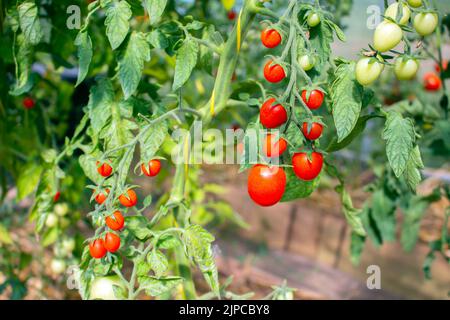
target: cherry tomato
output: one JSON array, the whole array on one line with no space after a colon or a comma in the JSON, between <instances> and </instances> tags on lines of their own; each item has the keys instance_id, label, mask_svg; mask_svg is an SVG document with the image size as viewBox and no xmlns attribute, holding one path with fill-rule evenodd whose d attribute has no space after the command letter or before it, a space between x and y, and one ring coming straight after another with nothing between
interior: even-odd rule
<instances>
[{"instance_id":1,"label":"cherry tomato","mask_svg":"<svg viewBox=\"0 0 450 320\"><path fill-rule=\"evenodd\" d=\"M136 205L137 201L137 196L134 190L130 189L127 191L127 195L123 194L119 196L119 200L122 205L126 207L132 207Z\"/></svg>"},{"instance_id":2,"label":"cherry tomato","mask_svg":"<svg viewBox=\"0 0 450 320\"><path fill-rule=\"evenodd\" d=\"M58 223L58 219L57 215L53 213L49 213L47 216L45 223L45 224L48 228L52 228L56 226Z\"/></svg>"},{"instance_id":3,"label":"cherry tomato","mask_svg":"<svg viewBox=\"0 0 450 320\"><path fill-rule=\"evenodd\" d=\"M52 259L51 262L50 267L53 273L57 275L64 273L64 272L66 269L66 263L61 259Z\"/></svg>"},{"instance_id":4,"label":"cherry tomato","mask_svg":"<svg viewBox=\"0 0 450 320\"><path fill-rule=\"evenodd\" d=\"M109 189L105 189L104 192L100 192L95 196L95 200L97 203L101 205L105 201L108 196L110 191Z\"/></svg>"},{"instance_id":5,"label":"cherry tomato","mask_svg":"<svg viewBox=\"0 0 450 320\"><path fill-rule=\"evenodd\" d=\"M152 177L157 176L161 169L161 164L160 160L156 159L151 159L153 160L150 160L147 167L143 163L141 166L142 173L149 177Z\"/></svg>"},{"instance_id":6,"label":"cherry tomato","mask_svg":"<svg viewBox=\"0 0 450 320\"><path fill-rule=\"evenodd\" d=\"M424 86L427 91L436 91L440 90L442 83L442 82L438 75L435 74L430 72L431 73L426 73L424 76Z\"/></svg>"},{"instance_id":7,"label":"cherry tomato","mask_svg":"<svg viewBox=\"0 0 450 320\"><path fill-rule=\"evenodd\" d=\"M108 216L105 218L105 222L107 226L111 229L115 231L118 231L122 229L124 225L124 218L120 211L115 211L113 214L113 216Z\"/></svg>"},{"instance_id":8,"label":"cherry tomato","mask_svg":"<svg viewBox=\"0 0 450 320\"><path fill-rule=\"evenodd\" d=\"M268 61L265 66L264 69L264 75L267 81L271 82L272 83L277 83L283 80L286 76L285 72L282 66L278 64L273 64L272 66L272 61Z\"/></svg>"},{"instance_id":9,"label":"cherry tomato","mask_svg":"<svg viewBox=\"0 0 450 320\"><path fill-rule=\"evenodd\" d=\"M101 299L102 300L119 300L115 295L114 290L114 286L121 288L126 291L126 284L121 280L119 276L115 275L114 276L98 277L93 280L90 287L89 296L90 299L95 300Z\"/></svg>"},{"instance_id":10,"label":"cherry tomato","mask_svg":"<svg viewBox=\"0 0 450 320\"><path fill-rule=\"evenodd\" d=\"M356 65L356 79L360 84L364 86L369 85L378 79L380 75L384 68L384 65L375 58L367 57L360 59Z\"/></svg>"},{"instance_id":11,"label":"cherry tomato","mask_svg":"<svg viewBox=\"0 0 450 320\"><path fill-rule=\"evenodd\" d=\"M286 151L287 147L287 143L285 139L281 138L274 142L273 140L276 138L276 135L271 134L267 134L263 147L263 153L268 157L278 157Z\"/></svg>"},{"instance_id":12,"label":"cherry tomato","mask_svg":"<svg viewBox=\"0 0 450 320\"><path fill-rule=\"evenodd\" d=\"M108 232L105 237L104 244L104 248L108 251L112 253L115 253L120 247L121 240L120 242L120 237L114 233L110 232Z\"/></svg>"},{"instance_id":13,"label":"cherry tomato","mask_svg":"<svg viewBox=\"0 0 450 320\"><path fill-rule=\"evenodd\" d=\"M100 164L100 163L98 160L96 164L97 166L97 170L100 175L104 177L109 177L111 174L113 170L113 169L109 164L105 163Z\"/></svg>"},{"instance_id":14,"label":"cherry tomato","mask_svg":"<svg viewBox=\"0 0 450 320\"><path fill-rule=\"evenodd\" d=\"M56 202L60 199L60 195L62 194L58 191L57 191L54 196L53 201Z\"/></svg>"},{"instance_id":15,"label":"cherry tomato","mask_svg":"<svg viewBox=\"0 0 450 320\"><path fill-rule=\"evenodd\" d=\"M324 99L324 95L322 91L318 90L312 90L310 93L308 101L307 98L307 91L303 89L302 94L302 99L309 109L314 110L320 108L322 104Z\"/></svg>"},{"instance_id":16,"label":"cherry tomato","mask_svg":"<svg viewBox=\"0 0 450 320\"><path fill-rule=\"evenodd\" d=\"M299 178L303 180L308 181L315 179L320 173L322 169L323 163L323 158L322 154L315 152L311 153L311 160L307 158L309 154L302 152L294 154L292 159L292 163L294 172Z\"/></svg>"},{"instance_id":17,"label":"cherry tomato","mask_svg":"<svg viewBox=\"0 0 450 320\"><path fill-rule=\"evenodd\" d=\"M447 60L443 60L442 63L444 71L446 71L448 67L448 62ZM437 64L435 64L435 68L436 72L440 73L441 71L441 67Z\"/></svg>"},{"instance_id":18,"label":"cherry tomato","mask_svg":"<svg viewBox=\"0 0 450 320\"><path fill-rule=\"evenodd\" d=\"M319 16L318 14L313 12L314 13L309 14L307 19L307 23L309 27L314 27L318 25L321 21Z\"/></svg>"},{"instance_id":19,"label":"cherry tomato","mask_svg":"<svg viewBox=\"0 0 450 320\"><path fill-rule=\"evenodd\" d=\"M25 97L23 100L23 104L24 108L29 110L30 109L34 108L35 104L35 102L32 98L28 97Z\"/></svg>"},{"instance_id":20,"label":"cherry tomato","mask_svg":"<svg viewBox=\"0 0 450 320\"><path fill-rule=\"evenodd\" d=\"M261 164L257 164L250 169L248 180L248 192L252 200L256 203L262 206L270 206L274 205L280 201L284 193L286 185L286 176L283 169L275 166L271 167Z\"/></svg>"},{"instance_id":21,"label":"cherry tomato","mask_svg":"<svg viewBox=\"0 0 450 320\"><path fill-rule=\"evenodd\" d=\"M418 8L418 7L422 6L422 0L407 0L408 4L412 7L414 8Z\"/></svg>"},{"instance_id":22,"label":"cherry tomato","mask_svg":"<svg viewBox=\"0 0 450 320\"><path fill-rule=\"evenodd\" d=\"M408 23L407 22L409 21L411 14L411 12L409 8L406 4L402 3L402 11L401 15L400 20L397 20L397 18L399 3L395 2L388 6L387 10L386 10L384 15L403 25Z\"/></svg>"},{"instance_id":23,"label":"cherry tomato","mask_svg":"<svg viewBox=\"0 0 450 320\"><path fill-rule=\"evenodd\" d=\"M90 253L93 258L99 259L103 258L106 254L106 248L105 248L103 239L99 239L101 238L94 240L93 242L89 244L89 249Z\"/></svg>"},{"instance_id":24,"label":"cherry tomato","mask_svg":"<svg viewBox=\"0 0 450 320\"><path fill-rule=\"evenodd\" d=\"M227 16L228 20L233 21L231 20L235 20L236 16L236 12L234 10L230 10L227 14Z\"/></svg>"},{"instance_id":25,"label":"cherry tomato","mask_svg":"<svg viewBox=\"0 0 450 320\"><path fill-rule=\"evenodd\" d=\"M264 46L268 48L274 48L278 46L281 42L282 38L280 34L277 30L273 29L266 29L262 31L261 36L261 40Z\"/></svg>"},{"instance_id":26,"label":"cherry tomato","mask_svg":"<svg viewBox=\"0 0 450 320\"><path fill-rule=\"evenodd\" d=\"M308 132L308 123L306 122L304 122L302 127L302 131L304 135L307 139L312 141L318 139L322 134L323 128L322 124L316 122L312 123Z\"/></svg>"},{"instance_id":27,"label":"cherry tomato","mask_svg":"<svg viewBox=\"0 0 450 320\"><path fill-rule=\"evenodd\" d=\"M419 68L419 64L417 60L408 58L403 58L401 57L396 60L394 68L394 72L398 79L401 80L409 80L413 79L416 75Z\"/></svg>"},{"instance_id":28,"label":"cherry tomato","mask_svg":"<svg viewBox=\"0 0 450 320\"><path fill-rule=\"evenodd\" d=\"M435 13L420 13L415 16L413 21L413 25L417 33L422 36L426 36L432 34L435 30L438 24L438 15Z\"/></svg>"},{"instance_id":29,"label":"cherry tomato","mask_svg":"<svg viewBox=\"0 0 450 320\"><path fill-rule=\"evenodd\" d=\"M260 121L263 126L269 129L279 127L287 121L287 113L284 107L280 104L273 105L276 100L275 98L269 98L262 106L260 110Z\"/></svg>"},{"instance_id":30,"label":"cherry tomato","mask_svg":"<svg viewBox=\"0 0 450 320\"><path fill-rule=\"evenodd\" d=\"M382 52L388 51L394 48L399 44L402 39L403 35L402 29L396 24L392 22L388 21L384 21L378 25L375 31L374 36L374 46L375 50Z\"/></svg>"},{"instance_id":31,"label":"cherry tomato","mask_svg":"<svg viewBox=\"0 0 450 320\"><path fill-rule=\"evenodd\" d=\"M299 58L299 64L302 69L306 71L308 71L312 69L315 65L315 58L308 55L304 55Z\"/></svg>"}]
</instances>

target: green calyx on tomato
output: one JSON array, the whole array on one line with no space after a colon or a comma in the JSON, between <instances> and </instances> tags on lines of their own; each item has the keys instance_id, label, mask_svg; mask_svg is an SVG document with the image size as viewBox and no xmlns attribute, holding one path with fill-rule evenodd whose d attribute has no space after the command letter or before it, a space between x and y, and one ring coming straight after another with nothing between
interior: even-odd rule
<instances>
[{"instance_id":1,"label":"green calyx on tomato","mask_svg":"<svg viewBox=\"0 0 450 320\"><path fill-rule=\"evenodd\" d=\"M396 47L401 41L403 37L403 33L401 28L395 23L388 21L382 21L377 27L374 33L374 46L375 50L382 52L388 51Z\"/></svg>"}]
</instances>

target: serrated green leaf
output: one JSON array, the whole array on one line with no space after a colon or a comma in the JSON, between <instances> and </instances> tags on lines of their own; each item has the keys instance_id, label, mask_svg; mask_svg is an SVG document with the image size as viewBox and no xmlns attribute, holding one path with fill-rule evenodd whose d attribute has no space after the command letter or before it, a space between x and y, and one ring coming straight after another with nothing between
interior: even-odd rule
<instances>
[{"instance_id":1,"label":"serrated green leaf","mask_svg":"<svg viewBox=\"0 0 450 320\"><path fill-rule=\"evenodd\" d=\"M84 80L88 73L93 54L92 49L92 42L90 37L87 31L78 33L74 43L78 48L79 70L76 85L77 86Z\"/></svg>"},{"instance_id":2,"label":"serrated green leaf","mask_svg":"<svg viewBox=\"0 0 450 320\"><path fill-rule=\"evenodd\" d=\"M140 32L133 32L128 40L126 48L119 60L119 68L118 75L124 94L126 100L136 91L140 81L145 62L150 60L150 48L144 34Z\"/></svg>"},{"instance_id":3,"label":"serrated green leaf","mask_svg":"<svg viewBox=\"0 0 450 320\"><path fill-rule=\"evenodd\" d=\"M31 63L32 48L23 35L19 34L17 37L17 44L18 50L16 55L17 63L17 72L19 76L14 85L11 89L9 93L14 96L18 96L30 91L34 84L36 77L30 74L31 70Z\"/></svg>"},{"instance_id":4,"label":"serrated green leaf","mask_svg":"<svg viewBox=\"0 0 450 320\"><path fill-rule=\"evenodd\" d=\"M351 232L350 251L350 258L353 265L359 265L362 253L364 248L366 237L360 235L355 232Z\"/></svg>"},{"instance_id":5,"label":"serrated green leaf","mask_svg":"<svg viewBox=\"0 0 450 320\"><path fill-rule=\"evenodd\" d=\"M341 195L342 206L343 212L347 221L354 233L355 233L361 236L366 236L366 232L363 225L361 216L362 210L354 208L350 195L342 186L338 186L337 190Z\"/></svg>"},{"instance_id":6,"label":"serrated green leaf","mask_svg":"<svg viewBox=\"0 0 450 320\"><path fill-rule=\"evenodd\" d=\"M138 280L140 288L144 289L146 293L150 296L159 296L169 292L182 283L183 279L179 277L174 277L156 278L148 276L139 276Z\"/></svg>"},{"instance_id":7,"label":"serrated green leaf","mask_svg":"<svg viewBox=\"0 0 450 320\"><path fill-rule=\"evenodd\" d=\"M183 86L189 78L197 62L197 57L199 48L197 42L190 38L186 38L183 43L183 44L179 49L177 53L176 60L175 72L173 86L173 91L177 90Z\"/></svg>"},{"instance_id":8,"label":"serrated green leaf","mask_svg":"<svg viewBox=\"0 0 450 320\"><path fill-rule=\"evenodd\" d=\"M167 0L143 0L143 5L149 15L150 24L153 25L157 24L160 20L165 8L167 4Z\"/></svg>"},{"instance_id":9,"label":"serrated green leaf","mask_svg":"<svg viewBox=\"0 0 450 320\"><path fill-rule=\"evenodd\" d=\"M43 36L39 19L39 15L38 8L35 3L31 1L26 1L28 2L24 2L18 6L18 10L20 27L25 37L25 40L32 45L37 45L41 40Z\"/></svg>"},{"instance_id":10,"label":"serrated green leaf","mask_svg":"<svg viewBox=\"0 0 450 320\"><path fill-rule=\"evenodd\" d=\"M114 102L115 95L114 94L114 90L111 81L105 78L99 80L96 85L91 88L90 93L88 107L91 126L94 131L96 135L102 130L111 116L111 107Z\"/></svg>"},{"instance_id":11,"label":"serrated green leaf","mask_svg":"<svg viewBox=\"0 0 450 320\"><path fill-rule=\"evenodd\" d=\"M25 165L23 170L19 176L16 183L18 191L17 195L17 199L20 200L24 198L33 192L36 188L39 182L43 168L43 167L38 164L34 163L29 163Z\"/></svg>"},{"instance_id":12,"label":"serrated green leaf","mask_svg":"<svg viewBox=\"0 0 450 320\"><path fill-rule=\"evenodd\" d=\"M319 184L320 176L315 179L311 181L305 181L297 177L294 172L292 168L288 167L285 170L287 180L286 187L285 191L281 200L281 202L287 202L302 198L305 198L312 194L312 192L316 189Z\"/></svg>"},{"instance_id":13,"label":"serrated green leaf","mask_svg":"<svg viewBox=\"0 0 450 320\"><path fill-rule=\"evenodd\" d=\"M405 170L415 141L415 131L413 122L408 118L403 118L398 112L390 111L387 116L387 118L382 136L385 141L386 139L386 151L389 163L397 178L401 176Z\"/></svg>"},{"instance_id":14,"label":"serrated green leaf","mask_svg":"<svg viewBox=\"0 0 450 320\"><path fill-rule=\"evenodd\" d=\"M395 211L396 207L394 202L381 190L377 190L372 197L372 211L371 209L372 216L379 230L381 237L383 241L395 241L395 236L396 224Z\"/></svg>"},{"instance_id":15,"label":"serrated green leaf","mask_svg":"<svg viewBox=\"0 0 450 320\"><path fill-rule=\"evenodd\" d=\"M128 230L138 239L140 240L144 240L148 238L152 235L152 233L148 226L148 220L143 216L130 216L125 218L126 225Z\"/></svg>"},{"instance_id":16,"label":"serrated green leaf","mask_svg":"<svg viewBox=\"0 0 450 320\"><path fill-rule=\"evenodd\" d=\"M106 27L106 33L110 43L113 50L117 49L122 43L125 39L128 33L129 29L129 20L132 15L132 11L127 1L123 0L118 2L114 1L109 3L107 7L105 23Z\"/></svg>"},{"instance_id":17,"label":"serrated green leaf","mask_svg":"<svg viewBox=\"0 0 450 320\"><path fill-rule=\"evenodd\" d=\"M336 77L330 87L331 96L334 121L337 133L337 141L338 143L342 141L352 132L356 125L361 111L363 95L364 92L362 86L358 84L355 78L354 67L354 62L349 63L343 63L339 65L335 72Z\"/></svg>"},{"instance_id":18,"label":"serrated green leaf","mask_svg":"<svg viewBox=\"0 0 450 320\"><path fill-rule=\"evenodd\" d=\"M166 121L161 121L151 126L149 129L147 129L146 133L141 136L139 142L140 143L141 159L144 163L148 163L151 159L152 160L164 141L168 133L168 125Z\"/></svg>"},{"instance_id":19,"label":"serrated green leaf","mask_svg":"<svg viewBox=\"0 0 450 320\"><path fill-rule=\"evenodd\" d=\"M147 257L147 260L150 265L152 270L155 272L155 277L160 278L168 269L169 263L167 259L163 253L161 251L157 250L152 250Z\"/></svg>"},{"instance_id":20,"label":"serrated green leaf","mask_svg":"<svg viewBox=\"0 0 450 320\"><path fill-rule=\"evenodd\" d=\"M412 150L403 175L408 185L414 193L418 185L422 180L420 169L424 169L424 164L423 164L419 147L415 146L413 150Z\"/></svg>"}]
</instances>

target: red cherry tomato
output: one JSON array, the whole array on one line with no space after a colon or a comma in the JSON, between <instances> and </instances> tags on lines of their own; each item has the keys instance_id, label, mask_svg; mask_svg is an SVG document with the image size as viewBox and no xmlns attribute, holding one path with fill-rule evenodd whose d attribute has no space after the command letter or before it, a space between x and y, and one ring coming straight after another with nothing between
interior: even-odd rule
<instances>
[{"instance_id":1,"label":"red cherry tomato","mask_svg":"<svg viewBox=\"0 0 450 320\"><path fill-rule=\"evenodd\" d=\"M120 238L119 236L111 232L108 232L105 237L104 246L104 248L108 251L112 253L116 252L120 247L120 242L121 244Z\"/></svg>"},{"instance_id":2,"label":"red cherry tomato","mask_svg":"<svg viewBox=\"0 0 450 320\"><path fill-rule=\"evenodd\" d=\"M28 97L25 97L23 100L23 105L25 109L31 109L35 106L35 102L32 98Z\"/></svg>"},{"instance_id":3,"label":"red cherry tomato","mask_svg":"<svg viewBox=\"0 0 450 320\"><path fill-rule=\"evenodd\" d=\"M96 195L95 200L97 203L101 205L106 199L108 197L110 190L108 189L103 190L106 192L100 192Z\"/></svg>"},{"instance_id":4,"label":"red cherry tomato","mask_svg":"<svg viewBox=\"0 0 450 320\"><path fill-rule=\"evenodd\" d=\"M236 18L236 12L234 10L230 10L227 14L228 20L232 21L233 20Z\"/></svg>"},{"instance_id":5,"label":"red cherry tomato","mask_svg":"<svg viewBox=\"0 0 450 320\"><path fill-rule=\"evenodd\" d=\"M143 163L141 166L142 173L149 177L152 177L157 176L161 169L161 164L160 160L156 159L151 159L153 160L150 160L147 167Z\"/></svg>"},{"instance_id":6,"label":"red cherry tomato","mask_svg":"<svg viewBox=\"0 0 450 320\"><path fill-rule=\"evenodd\" d=\"M323 127L320 123L317 123L315 122L311 124L310 131L308 131L308 123L304 122L302 127L302 131L304 135L307 139L312 141L317 139L322 135Z\"/></svg>"},{"instance_id":7,"label":"red cherry tomato","mask_svg":"<svg viewBox=\"0 0 450 320\"><path fill-rule=\"evenodd\" d=\"M113 216L107 216L105 220L106 225L111 229L115 231L118 231L122 229L124 225L124 218L120 211L115 211L113 214Z\"/></svg>"},{"instance_id":8,"label":"red cherry tomato","mask_svg":"<svg viewBox=\"0 0 450 320\"><path fill-rule=\"evenodd\" d=\"M266 29L262 31L261 36L261 40L264 46L268 48L274 48L278 46L281 42L282 38L280 34L277 30L273 29Z\"/></svg>"},{"instance_id":9,"label":"red cherry tomato","mask_svg":"<svg viewBox=\"0 0 450 320\"><path fill-rule=\"evenodd\" d=\"M272 61L268 61L265 66L264 69L264 75L267 81L271 82L272 83L277 83L283 80L286 76L285 72L282 66L278 64L272 64Z\"/></svg>"},{"instance_id":10,"label":"red cherry tomato","mask_svg":"<svg viewBox=\"0 0 450 320\"><path fill-rule=\"evenodd\" d=\"M57 191L54 196L53 201L56 202L59 200L61 193L58 191Z\"/></svg>"},{"instance_id":11,"label":"red cherry tomato","mask_svg":"<svg viewBox=\"0 0 450 320\"><path fill-rule=\"evenodd\" d=\"M448 66L448 62L447 60L443 60L442 62L444 70L445 71L447 70ZM435 64L435 68L436 72L440 73L441 71L441 69L439 65L437 64Z\"/></svg>"},{"instance_id":12,"label":"red cherry tomato","mask_svg":"<svg viewBox=\"0 0 450 320\"><path fill-rule=\"evenodd\" d=\"M273 140L276 136L272 134L268 134L265 139L265 142L263 146L263 150L264 154L268 157L278 157L286 151L287 147L287 143L285 139L281 138L274 142Z\"/></svg>"},{"instance_id":13,"label":"red cherry tomato","mask_svg":"<svg viewBox=\"0 0 450 320\"><path fill-rule=\"evenodd\" d=\"M257 164L250 169L248 180L248 192L252 200L259 205L264 206L270 206L274 205L280 201L284 193L286 185L286 176L283 169L275 166L271 167L267 166L268 165Z\"/></svg>"},{"instance_id":14,"label":"red cherry tomato","mask_svg":"<svg viewBox=\"0 0 450 320\"><path fill-rule=\"evenodd\" d=\"M319 90L312 90L310 93L309 99L307 101L307 91L303 89L302 94L302 98L303 102L307 105L309 109L314 110L320 108L323 102L324 98L324 93Z\"/></svg>"},{"instance_id":15,"label":"red cherry tomato","mask_svg":"<svg viewBox=\"0 0 450 320\"><path fill-rule=\"evenodd\" d=\"M127 191L127 195L123 194L119 196L119 200L122 205L126 207L132 207L136 205L137 203L137 196L134 190L130 189Z\"/></svg>"},{"instance_id":16,"label":"red cherry tomato","mask_svg":"<svg viewBox=\"0 0 450 320\"><path fill-rule=\"evenodd\" d=\"M311 161L308 157L307 153L301 152L302 153L297 153L293 155L292 162L294 172L300 179L308 181L315 179L320 173L322 169L323 165L323 158L322 154L315 152L311 153Z\"/></svg>"},{"instance_id":17,"label":"red cherry tomato","mask_svg":"<svg viewBox=\"0 0 450 320\"><path fill-rule=\"evenodd\" d=\"M90 254L93 258L99 259L103 258L106 254L106 250L105 248L103 239L97 239L95 240L89 244L89 248Z\"/></svg>"},{"instance_id":18,"label":"red cherry tomato","mask_svg":"<svg viewBox=\"0 0 450 320\"><path fill-rule=\"evenodd\" d=\"M97 166L97 170L100 175L104 177L109 177L111 174L113 170L113 169L109 164L105 163L100 164L100 163L98 160L96 164Z\"/></svg>"},{"instance_id":19,"label":"red cherry tomato","mask_svg":"<svg viewBox=\"0 0 450 320\"><path fill-rule=\"evenodd\" d=\"M439 76L433 73L426 73L424 76L424 88L428 91L439 91L442 85L441 78L440 80Z\"/></svg>"},{"instance_id":20,"label":"red cherry tomato","mask_svg":"<svg viewBox=\"0 0 450 320\"><path fill-rule=\"evenodd\" d=\"M270 129L278 127L283 124L287 121L287 113L284 107L280 104L273 105L276 100L274 98L270 98L263 104L260 110L260 121L263 126Z\"/></svg>"}]
</instances>

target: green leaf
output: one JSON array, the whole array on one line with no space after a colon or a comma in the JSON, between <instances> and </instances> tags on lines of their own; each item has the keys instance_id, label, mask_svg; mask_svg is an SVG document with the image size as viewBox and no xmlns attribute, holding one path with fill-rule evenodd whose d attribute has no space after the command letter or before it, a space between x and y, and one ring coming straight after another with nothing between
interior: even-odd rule
<instances>
[{"instance_id":1,"label":"green leaf","mask_svg":"<svg viewBox=\"0 0 450 320\"><path fill-rule=\"evenodd\" d=\"M39 15L38 8L34 2L28 1L24 2L18 6L18 10L20 27L25 37L26 42L30 43L32 45L37 45L41 40L43 36L43 33L41 29L41 25L39 19Z\"/></svg>"},{"instance_id":2,"label":"green leaf","mask_svg":"<svg viewBox=\"0 0 450 320\"><path fill-rule=\"evenodd\" d=\"M157 250L152 250L147 257L147 260L150 265L152 270L155 272L155 277L160 278L168 269L169 263L167 259L163 253L161 251Z\"/></svg>"},{"instance_id":3,"label":"green leaf","mask_svg":"<svg viewBox=\"0 0 450 320\"><path fill-rule=\"evenodd\" d=\"M183 279L180 277L174 277L156 278L148 276L139 276L138 280L140 288L144 289L147 295L152 296L159 296L169 292L182 283Z\"/></svg>"},{"instance_id":4,"label":"green leaf","mask_svg":"<svg viewBox=\"0 0 450 320\"><path fill-rule=\"evenodd\" d=\"M341 29L340 27L330 20L325 20L325 24L326 23L334 30L336 35L340 41L344 42L346 41L346 37L344 33Z\"/></svg>"},{"instance_id":5,"label":"green leaf","mask_svg":"<svg viewBox=\"0 0 450 320\"><path fill-rule=\"evenodd\" d=\"M169 45L169 40L166 36L161 30L157 29L155 29L148 34L146 39L152 46L156 48L163 49L167 48Z\"/></svg>"},{"instance_id":6,"label":"green leaf","mask_svg":"<svg viewBox=\"0 0 450 320\"><path fill-rule=\"evenodd\" d=\"M320 176L315 179L311 181L305 181L298 178L295 174L292 168L288 167L284 169L285 171L287 179L286 188L283 196L280 202L287 202L295 200L301 198L305 198L312 194L312 192L316 189L319 184Z\"/></svg>"},{"instance_id":7,"label":"green leaf","mask_svg":"<svg viewBox=\"0 0 450 320\"><path fill-rule=\"evenodd\" d=\"M123 0L118 2L114 1L109 3L107 7L105 23L106 27L106 33L110 43L113 50L117 49L122 43L126 37L128 33L129 29L129 20L132 15L132 11L127 1Z\"/></svg>"},{"instance_id":8,"label":"green leaf","mask_svg":"<svg viewBox=\"0 0 450 320\"><path fill-rule=\"evenodd\" d=\"M152 160L164 141L168 133L168 126L167 121L161 121L156 123L149 128L139 139L141 155L141 161L147 163Z\"/></svg>"},{"instance_id":9,"label":"green leaf","mask_svg":"<svg viewBox=\"0 0 450 320\"><path fill-rule=\"evenodd\" d=\"M150 61L150 48L145 36L142 32L132 32L126 47L119 60L119 67L118 76L124 93L125 99L128 99L136 90L141 79L145 61Z\"/></svg>"},{"instance_id":10,"label":"green leaf","mask_svg":"<svg viewBox=\"0 0 450 320\"><path fill-rule=\"evenodd\" d=\"M394 202L381 190L377 190L372 197L372 211L371 209L372 216L379 230L381 237L383 241L394 241L395 239L396 220L395 215L395 211L396 207Z\"/></svg>"},{"instance_id":11,"label":"green leaf","mask_svg":"<svg viewBox=\"0 0 450 320\"><path fill-rule=\"evenodd\" d=\"M172 235L166 235L168 234L161 236L158 240L156 247L162 249L172 249L177 247L181 245L182 244L180 240L176 237Z\"/></svg>"},{"instance_id":12,"label":"green leaf","mask_svg":"<svg viewBox=\"0 0 450 320\"><path fill-rule=\"evenodd\" d=\"M42 244L43 247L46 247L54 243L58 238L58 228L49 228L51 229L47 229L43 235L41 244Z\"/></svg>"},{"instance_id":13,"label":"green leaf","mask_svg":"<svg viewBox=\"0 0 450 320\"><path fill-rule=\"evenodd\" d=\"M387 116L387 118L382 136L385 141L386 139L386 151L389 163L397 178L401 176L405 170L413 148L415 140L415 134L414 125L411 119L402 117L398 112L390 111Z\"/></svg>"},{"instance_id":14,"label":"green leaf","mask_svg":"<svg viewBox=\"0 0 450 320\"><path fill-rule=\"evenodd\" d=\"M98 135L105 125L111 116L111 107L114 102L115 95L114 94L114 90L111 81L105 78L99 80L96 85L91 88L88 106L90 122L95 135Z\"/></svg>"},{"instance_id":15,"label":"green leaf","mask_svg":"<svg viewBox=\"0 0 450 320\"><path fill-rule=\"evenodd\" d=\"M318 62L316 65L316 69L321 70L323 65L327 62L329 57L331 53L331 43L333 43L333 30L328 24L324 23L320 23L319 25L315 27L310 29L310 41L311 45L317 53L318 58Z\"/></svg>"},{"instance_id":16,"label":"green leaf","mask_svg":"<svg viewBox=\"0 0 450 320\"><path fill-rule=\"evenodd\" d=\"M259 163L260 160L258 156L260 154L260 150L262 131L262 127L260 123L249 123L246 130L242 143L243 143L243 152L240 161L240 167L239 172L244 171L251 167L255 164Z\"/></svg>"},{"instance_id":17,"label":"green leaf","mask_svg":"<svg viewBox=\"0 0 450 320\"><path fill-rule=\"evenodd\" d=\"M345 217L353 232L361 236L366 236L366 232L363 225L361 216L362 210L354 208L350 194L341 186L337 186L337 190L341 195L342 206Z\"/></svg>"},{"instance_id":18,"label":"green leaf","mask_svg":"<svg viewBox=\"0 0 450 320\"><path fill-rule=\"evenodd\" d=\"M162 15L167 4L167 0L143 0L143 5L144 7L147 11L149 15L149 18L151 25L155 25L159 22Z\"/></svg>"},{"instance_id":19,"label":"green leaf","mask_svg":"<svg viewBox=\"0 0 450 320\"><path fill-rule=\"evenodd\" d=\"M92 42L90 37L87 31L78 33L74 43L78 48L79 70L77 81L75 86L77 86L84 80L88 73L93 54L92 47Z\"/></svg>"},{"instance_id":20,"label":"green leaf","mask_svg":"<svg viewBox=\"0 0 450 320\"><path fill-rule=\"evenodd\" d=\"M18 96L30 91L33 86L37 76L30 75L32 62L31 59L32 52L32 48L28 42L27 42L22 34L17 36L17 42L18 50L16 55L17 63L17 72L19 76L14 86L9 93L14 96Z\"/></svg>"},{"instance_id":21,"label":"green leaf","mask_svg":"<svg viewBox=\"0 0 450 320\"><path fill-rule=\"evenodd\" d=\"M420 169L424 169L424 164L423 164L419 147L415 146L411 153L404 172L404 177L408 185L414 193L418 185L422 180Z\"/></svg>"},{"instance_id":22,"label":"green leaf","mask_svg":"<svg viewBox=\"0 0 450 320\"><path fill-rule=\"evenodd\" d=\"M350 253L350 258L353 265L359 265L362 253L364 248L366 237L360 235L355 232L351 232Z\"/></svg>"},{"instance_id":23,"label":"green leaf","mask_svg":"<svg viewBox=\"0 0 450 320\"><path fill-rule=\"evenodd\" d=\"M211 243L215 240L212 235L199 225L190 225L186 230L183 236L188 255L195 261L202 272L206 280L215 294L219 297L219 286L217 268L215 264Z\"/></svg>"},{"instance_id":24,"label":"green leaf","mask_svg":"<svg viewBox=\"0 0 450 320\"><path fill-rule=\"evenodd\" d=\"M43 167L33 162L31 163L27 163L18 178L16 183L18 191L17 198L19 200L24 198L34 191L38 184L43 170Z\"/></svg>"},{"instance_id":25,"label":"green leaf","mask_svg":"<svg viewBox=\"0 0 450 320\"><path fill-rule=\"evenodd\" d=\"M152 233L148 226L148 220L143 216L130 216L125 218L127 229L138 239L142 241L147 239L151 237Z\"/></svg>"},{"instance_id":26,"label":"green leaf","mask_svg":"<svg viewBox=\"0 0 450 320\"><path fill-rule=\"evenodd\" d=\"M4 244L8 245L13 243L13 241L7 229L4 225L0 223L0 244Z\"/></svg>"},{"instance_id":27,"label":"green leaf","mask_svg":"<svg viewBox=\"0 0 450 320\"><path fill-rule=\"evenodd\" d=\"M179 49L177 53L176 60L175 72L173 86L173 91L177 90L183 86L189 78L197 62L197 57L199 48L197 42L190 38L186 38L183 43L183 44Z\"/></svg>"},{"instance_id":28,"label":"green leaf","mask_svg":"<svg viewBox=\"0 0 450 320\"><path fill-rule=\"evenodd\" d=\"M356 125L361 111L363 95L364 93L363 88L355 79L354 67L355 68L354 62L349 63L343 63L336 68L335 75L336 77L330 87L331 96L334 122L337 131L338 143L344 140L352 131Z\"/></svg>"}]
</instances>

